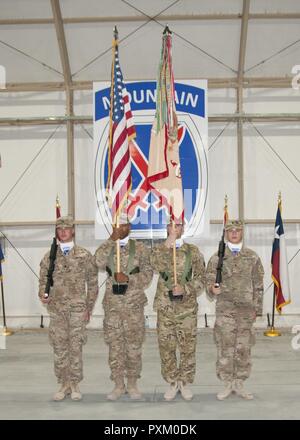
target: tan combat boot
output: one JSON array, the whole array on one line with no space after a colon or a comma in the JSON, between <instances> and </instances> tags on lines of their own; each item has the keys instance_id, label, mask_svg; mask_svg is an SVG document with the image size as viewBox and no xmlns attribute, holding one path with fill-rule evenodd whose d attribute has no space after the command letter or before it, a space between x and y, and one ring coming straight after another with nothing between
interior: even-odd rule
<instances>
[{"instance_id":1,"label":"tan combat boot","mask_svg":"<svg viewBox=\"0 0 300 440\"><path fill-rule=\"evenodd\" d=\"M187 384L182 381L178 381L178 387L184 400L188 400L186 401L192 400L193 396L193 394L191 390L187 385Z\"/></svg>"},{"instance_id":2,"label":"tan combat boot","mask_svg":"<svg viewBox=\"0 0 300 440\"><path fill-rule=\"evenodd\" d=\"M172 400L176 397L177 393L179 390L177 380L176 382L169 384L169 388L167 390L164 395L164 399L167 401L171 401Z\"/></svg>"},{"instance_id":3,"label":"tan combat boot","mask_svg":"<svg viewBox=\"0 0 300 440\"><path fill-rule=\"evenodd\" d=\"M133 377L127 379L127 391L131 399L138 399L142 398L142 394L137 387L137 379Z\"/></svg>"},{"instance_id":4,"label":"tan combat boot","mask_svg":"<svg viewBox=\"0 0 300 440\"><path fill-rule=\"evenodd\" d=\"M233 387L232 382L225 382L225 386L224 390L220 391L217 395L217 399L221 401L224 400L230 396L233 390Z\"/></svg>"},{"instance_id":5,"label":"tan combat boot","mask_svg":"<svg viewBox=\"0 0 300 440\"><path fill-rule=\"evenodd\" d=\"M60 388L58 392L56 392L53 396L53 400L56 401L60 401L64 400L67 395L71 394L70 384L68 383L63 383Z\"/></svg>"},{"instance_id":6,"label":"tan combat boot","mask_svg":"<svg viewBox=\"0 0 300 440\"><path fill-rule=\"evenodd\" d=\"M71 399L75 401L78 401L82 399L82 395L79 389L79 388L78 384L74 383L71 383Z\"/></svg>"},{"instance_id":7,"label":"tan combat boot","mask_svg":"<svg viewBox=\"0 0 300 440\"><path fill-rule=\"evenodd\" d=\"M126 390L123 378L116 378L115 382L115 386L111 393L110 392L107 396L107 399L110 400L114 401L119 399L121 396L122 395L126 393Z\"/></svg>"},{"instance_id":8,"label":"tan combat boot","mask_svg":"<svg viewBox=\"0 0 300 440\"><path fill-rule=\"evenodd\" d=\"M236 379L234 385L234 390L236 394L244 399L248 400L252 400L254 398L253 394L249 392L244 389L244 385L243 380L239 379Z\"/></svg>"}]
</instances>

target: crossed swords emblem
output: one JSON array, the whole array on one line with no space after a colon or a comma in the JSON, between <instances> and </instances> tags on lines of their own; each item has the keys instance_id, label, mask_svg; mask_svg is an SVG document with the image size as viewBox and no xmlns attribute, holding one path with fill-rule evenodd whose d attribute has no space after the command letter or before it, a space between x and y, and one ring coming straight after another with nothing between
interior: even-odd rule
<instances>
[{"instance_id":1,"label":"crossed swords emblem","mask_svg":"<svg viewBox=\"0 0 300 440\"><path fill-rule=\"evenodd\" d=\"M140 183L136 189L130 194L128 208L128 218L134 219L138 209L139 208L145 211L148 209L150 204L147 200L149 192L152 190L158 200L154 204L155 209L158 210L164 208L168 209L169 205L165 197L160 192L149 187L147 176L148 174L148 161L135 140L132 140L130 148L130 153L131 159L142 178ZM178 146L180 147L185 135L185 126L178 126ZM175 167L175 171L176 177L181 178L180 162L171 161L172 166Z\"/></svg>"}]
</instances>

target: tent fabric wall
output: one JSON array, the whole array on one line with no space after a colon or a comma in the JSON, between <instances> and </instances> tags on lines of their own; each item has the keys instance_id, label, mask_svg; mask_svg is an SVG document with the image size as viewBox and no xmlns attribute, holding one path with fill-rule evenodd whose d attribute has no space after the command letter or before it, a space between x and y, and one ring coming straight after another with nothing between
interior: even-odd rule
<instances>
[{"instance_id":1,"label":"tent fabric wall","mask_svg":"<svg viewBox=\"0 0 300 440\"><path fill-rule=\"evenodd\" d=\"M264 314L271 312L272 292L270 273L270 259L278 192L282 191L288 257L290 261L292 302L277 321L283 325L291 325L299 319L300 311L297 276L300 254L300 210L298 201L300 192L299 137L300 131L299 88L292 86L292 70L300 55L299 32L300 3L292 0L250 0L244 67L238 72L242 53L241 32L243 25L243 0L205 0L198 2L187 0L148 0L59 1L74 92L66 93L66 79L61 60L50 0L2 0L0 26L0 59L6 73L7 90L0 89L0 151L2 162L0 173L0 227L38 276L39 261L50 246L55 218L55 198L59 194L63 214L68 212L68 131L65 123L57 121L50 125L43 118L70 115L70 96L74 95L74 114L92 121L92 98L91 81L110 80L113 19L100 22L74 22L83 17L116 17L120 38L120 56L125 80L156 79L163 28L166 23L163 17L169 16L168 24L173 31L173 60L176 80L208 78L209 146L209 187L211 228L209 237L204 237L197 243L207 259L217 248L220 236L224 194L228 194L230 218L238 217L241 196L244 203L244 215L247 221L245 242L261 256L266 271L265 282ZM92 124L86 122L74 124L75 218L81 224L76 226L77 242L94 252L98 245L93 236L94 204ZM3 266L8 325L38 327L41 313L46 313L37 298L38 278L24 263L9 243L5 241L6 261ZM204 326L203 313L209 314L210 326L214 316L214 305L203 296L199 300L199 326ZM146 308L147 325L154 327L155 321L152 306L156 280L147 291L149 302ZM102 288L90 326L102 326ZM47 23L38 22L10 24L8 20L27 20L47 19ZM244 193L239 186L239 180L242 149ZM238 118L242 118L242 131L238 131ZM266 325L266 315L257 324ZM28 118L21 125L17 118ZM206 14L217 14L213 17L202 17ZM33 123L29 118L42 118Z\"/></svg>"}]
</instances>

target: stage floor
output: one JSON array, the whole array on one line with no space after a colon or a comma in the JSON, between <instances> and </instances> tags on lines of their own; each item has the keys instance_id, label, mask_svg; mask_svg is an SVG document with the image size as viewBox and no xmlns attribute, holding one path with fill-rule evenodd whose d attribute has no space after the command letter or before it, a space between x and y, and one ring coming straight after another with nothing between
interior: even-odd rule
<instances>
[{"instance_id":1,"label":"stage floor","mask_svg":"<svg viewBox=\"0 0 300 440\"><path fill-rule=\"evenodd\" d=\"M189 402L183 401L179 394L173 402L164 402L163 395L167 386L161 377L159 355L155 330L147 332L143 353L143 371L139 386L145 397L139 401L132 401L126 396L113 403L106 400L106 393L112 389L107 361L108 350L103 340L103 332L89 330L88 344L84 347L84 379L81 385L83 400L79 402L72 402L69 398L61 402L52 402L52 395L57 389L53 368L52 348L48 344L47 330L19 331L6 339L6 349L0 349L0 419L52 419L72 419L137 420L141 419L152 420L247 419L300 419L300 349L294 350L291 344L294 335L286 329L281 337L272 339L263 336L261 331L257 332L257 343L252 352L253 368L250 379L246 382L247 388L255 394L254 401L244 401L234 395L222 402L217 401L216 396L221 384L216 377L215 370L216 351L211 329L203 329L198 332L197 353L197 371L193 387L194 399Z\"/></svg>"}]
</instances>

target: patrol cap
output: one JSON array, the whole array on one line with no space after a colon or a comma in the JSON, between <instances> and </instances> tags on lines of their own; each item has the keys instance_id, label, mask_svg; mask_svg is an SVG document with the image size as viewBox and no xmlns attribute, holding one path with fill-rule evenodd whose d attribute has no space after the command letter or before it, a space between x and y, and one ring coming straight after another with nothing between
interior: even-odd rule
<instances>
[{"instance_id":1,"label":"patrol cap","mask_svg":"<svg viewBox=\"0 0 300 440\"><path fill-rule=\"evenodd\" d=\"M57 219L56 224L56 228L62 228L60 229L70 228L74 227L74 221L72 217L68 216L64 216Z\"/></svg>"},{"instance_id":2,"label":"patrol cap","mask_svg":"<svg viewBox=\"0 0 300 440\"><path fill-rule=\"evenodd\" d=\"M239 220L230 220L232 221L228 221L225 226L225 230L227 231L235 229L239 229L242 230L244 226L243 222Z\"/></svg>"}]
</instances>

